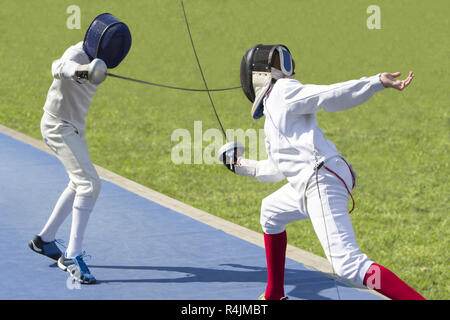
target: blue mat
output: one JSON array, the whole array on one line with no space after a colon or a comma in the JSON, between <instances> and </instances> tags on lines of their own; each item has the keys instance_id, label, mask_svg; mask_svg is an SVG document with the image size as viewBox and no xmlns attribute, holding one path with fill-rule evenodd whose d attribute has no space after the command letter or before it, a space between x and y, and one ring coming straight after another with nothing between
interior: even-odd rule
<instances>
[{"instance_id":1,"label":"blue mat","mask_svg":"<svg viewBox=\"0 0 450 320\"><path fill-rule=\"evenodd\" d=\"M60 194L67 187L68 177L62 165L57 158L0 132L0 251L2 255L0 270L3 279L0 288L0 299L147 299L170 300L254 300L264 291L266 283L266 266L264 249L148 200L107 181L103 181L102 191L90 219L84 242L84 248L92 258L86 262L99 283L88 286L82 286L72 283L65 272L58 269L54 261L32 252L26 244L42 229ZM312 271L300 263L287 258L286 269L285 290L290 299L337 299L337 291L333 280L317 272ZM376 295L338 283L340 299L381 299ZM68 240L71 220L69 216L56 237Z\"/></svg>"}]
</instances>

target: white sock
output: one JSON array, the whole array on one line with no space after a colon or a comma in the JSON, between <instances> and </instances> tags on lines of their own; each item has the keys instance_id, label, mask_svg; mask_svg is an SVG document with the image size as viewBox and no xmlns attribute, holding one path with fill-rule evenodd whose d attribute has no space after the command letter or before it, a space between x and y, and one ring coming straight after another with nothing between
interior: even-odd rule
<instances>
[{"instance_id":1,"label":"white sock","mask_svg":"<svg viewBox=\"0 0 450 320\"><path fill-rule=\"evenodd\" d=\"M68 186L60 196L46 224L42 230L38 235L41 237L44 242L50 242L54 240L57 232L59 228L67 217L71 212L76 192Z\"/></svg>"},{"instance_id":2,"label":"white sock","mask_svg":"<svg viewBox=\"0 0 450 320\"><path fill-rule=\"evenodd\" d=\"M82 246L84 235L90 215L96 202L96 198L80 196L76 196L73 204L72 215L72 222L69 243L66 252L66 258L74 258L82 253Z\"/></svg>"}]
</instances>

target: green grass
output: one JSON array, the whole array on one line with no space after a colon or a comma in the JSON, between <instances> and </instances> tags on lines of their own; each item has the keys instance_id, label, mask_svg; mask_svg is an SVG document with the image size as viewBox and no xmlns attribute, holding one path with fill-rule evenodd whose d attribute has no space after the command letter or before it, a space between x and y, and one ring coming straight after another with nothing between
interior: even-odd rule
<instances>
[{"instance_id":1,"label":"green grass","mask_svg":"<svg viewBox=\"0 0 450 320\"><path fill-rule=\"evenodd\" d=\"M292 1L186 0L185 5L197 51L210 87L224 87L238 85L240 59L247 48L257 43L284 43L291 49L296 63L297 78L304 83L329 84L387 71L415 71L416 77L412 85L403 92L385 90L360 107L344 112L329 114L323 111L318 113L318 120L326 135L351 162L358 174L360 187L355 192L357 206L352 216L358 244L369 257L391 269L428 299L450 299L449 276L449 145L450 119L449 66L450 46L448 34L450 10L447 1L386 1ZM51 64L68 46L81 40L92 18L100 12L111 12L128 23L133 36L133 46L126 60L113 72L159 83L199 88L203 85L189 41L179 1L76 1L81 8L82 30L68 30L66 9L73 1L21 1L4 2L0 14L0 68L0 123L36 138L40 138L39 123L47 91L52 81L50 70ZM87 119L87 137L93 162L144 185L225 219L260 232L259 209L262 198L279 188L282 184L262 184L247 178L231 175L222 165L175 165L171 163L172 133L176 128L186 128L193 134L194 121L201 119L204 131L217 125L206 94L174 91L109 79L99 87ZM262 129L263 120L253 121L249 116L250 104L241 91L237 90L212 94L225 128ZM288 225L288 240L290 244L323 256L323 251L308 220ZM381 7L381 30L368 30L366 9L371 3Z\"/></svg>"}]
</instances>

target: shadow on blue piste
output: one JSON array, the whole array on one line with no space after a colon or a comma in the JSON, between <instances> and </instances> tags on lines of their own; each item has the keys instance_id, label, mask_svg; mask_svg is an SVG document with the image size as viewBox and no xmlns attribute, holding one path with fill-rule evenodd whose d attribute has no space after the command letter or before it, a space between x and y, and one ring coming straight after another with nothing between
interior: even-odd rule
<instances>
[{"instance_id":1,"label":"shadow on blue piste","mask_svg":"<svg viewBox=\"0 0 450 320\"><path fill-rule=\"evenodd\" d=\"M182 277L176 278L131 279L115 279L107 280L97 279L97 284L108 283L140 283L144 282L153 283L179 283L202 282L206 283L213 282L226 282L256 283L260 282L265 284L267 280L267 272L266 268L254 266L248 266L237 264L221 264L221 266L227 266L242 269L246 271L217 269L194 267L149 266L113 266L91 265L88 267L93 269L98 268L132 270L150 270L176 272L186 274ZM288 296L300 299L307 299L320 300L331 299L320 294L324 290L334 288L333 280L324 276L318 279L315 275L311 280L311 273L314 271L302 270L298 270L286 268L285 273L285 286L295 286L293 289L286 293Z\"/></svg>"}]
</instances>

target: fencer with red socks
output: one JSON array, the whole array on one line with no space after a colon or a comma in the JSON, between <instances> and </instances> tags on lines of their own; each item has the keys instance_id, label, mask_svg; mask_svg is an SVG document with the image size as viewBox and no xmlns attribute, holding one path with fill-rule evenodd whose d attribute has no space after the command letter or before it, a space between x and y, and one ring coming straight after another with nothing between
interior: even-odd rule
<instances>
[{"instance_id":1,"label":"fencer with red socks","mask_svg":"<svg viewBox=\"0 0 450 320\"><path fill-rule=\"evenodd\" d=\"M316 112L323 108L327 112L343 111L361 105L377 92L387 88L402 90L410 84L414 76L411 71L405 80L398 80L400 73L382 73L368 77L330 85L305 85L293 78L295 65L288 47L281 45L256 45L245 52L241 64L241 83L245 94L253 104L251 114L254 120L265 116L264 130L266 138L265 143L268 159L259 161L243 158L243 146L233 142L225 145L219 150L219 157L230 170L237 174L255 178L262 182L277 182L287 179L288 183L262 200L260 221L264 232L268 279L266 290L260 298L268 300L285 299L284 276L287 242L286 225L291 222L309 218L335 274L339 277L370 288L391 299L408 300L420 300L424 298L389 270L368 258L358 247L348 209L348 201L352 200L352 212L354 205L352 190L355 185L356 175L350 164L337 150L334 144L325 137L316 120Z\"/></svg>"}]
</instances>

